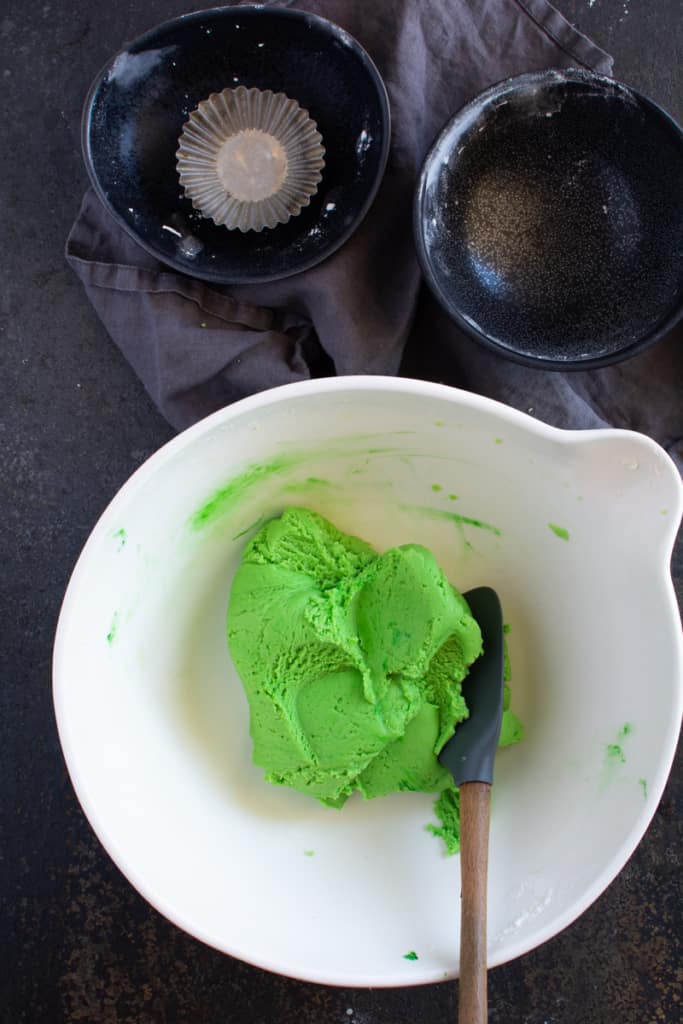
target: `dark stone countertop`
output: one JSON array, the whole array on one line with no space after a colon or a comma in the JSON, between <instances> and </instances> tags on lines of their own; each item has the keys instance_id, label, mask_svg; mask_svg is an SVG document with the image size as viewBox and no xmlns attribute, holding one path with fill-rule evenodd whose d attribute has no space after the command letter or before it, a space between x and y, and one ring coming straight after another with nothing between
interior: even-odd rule
<instances>
[{"instance_id":1,"label":"dark stone countertop","mask_svg":"<svg viewBox=\"0 0 683 1024\"><path fill-rule=\"evenodd\" d=\"M52 710L50 661L56 618L71 569L97 517L130 473L173 435L106 334L63 258L63 245L86 183L79 142L80 109L90 80L112 52L150 26L194 5L175 0L106 4L5 0L0 20L5 133L2 149L2 346L3 536L1 736L0 930L3 954L0 987L0 1024L267 1024L342 1024L436 1024L457 1019L455 983L400 990L348 990L305 984L267 973L206 948L164 920L126 882L96 840L75 799L61 756ZM490 1020L496 1024L670 1024L681 1019L683 943L681 765L673 774L652 825L628 865L600 899L573 925L541 948L491 973ZM683 26L678 0L558 0L557 7L616 58L615 75L653 97L681 119Z\"/></svg>"}]
</instances>

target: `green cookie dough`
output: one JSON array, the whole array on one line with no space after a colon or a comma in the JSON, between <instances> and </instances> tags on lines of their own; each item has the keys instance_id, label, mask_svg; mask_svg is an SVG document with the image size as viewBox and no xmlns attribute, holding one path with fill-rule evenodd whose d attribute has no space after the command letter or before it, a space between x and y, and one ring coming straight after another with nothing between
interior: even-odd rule
<instances>
[{"instance_id":1,"label":"green cookie dough","mask_svg":"<svg viewBox=\"0 0 683 1024\"><path fill-rule=\"evenodd\" d=\"M291 508L264 526L247 545L232 585L228 613L228 644L248 698L254 762L264 769L268 782L292 787L337 808L357 789L366 799L400 791L442 792L442 835L450 852L458 849L457 789L436 756L468 712L461 691L461 683L482 648L481 632L463 596L450 584L427 548L412 544L394 548L380 555L360 539L342 533L320 515L306 509Z\"/></svg>"}]
</instances>

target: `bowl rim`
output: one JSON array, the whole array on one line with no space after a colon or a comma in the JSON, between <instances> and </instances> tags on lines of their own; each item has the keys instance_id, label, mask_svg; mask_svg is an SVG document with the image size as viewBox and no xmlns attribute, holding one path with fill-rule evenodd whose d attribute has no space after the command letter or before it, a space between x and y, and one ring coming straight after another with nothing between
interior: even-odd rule
<instances>
[{"instance_id":1,"label":"bowl rim","mask_svg":"<svg viewBox=\"0 0 683 1024\"><path fill-rule=\"evenodd\" d=\"M612 353L580 359L561 360L546 356L534 357L505 345L481 329L462 314L438 283L423 232L427 180L442 142L459 123L466 124L469 118L483 108L494 98L520 85L561 81L592 83L601 87L610 87L634 100L661 120L676 137L683 148L683 129L671 114L655 101L619 80L584 68L550 68L510 76L496 82L479 93L452 114L438 131L421 165L413 201L413 232L419 263L426 282L443 311L470 337L496 353L522 365L544 370L567 371L595 369L620 362L644 351L670 332L683 317L683 293L662 320L644 336Z\"/></svg>"},{"instance_id":2,"label":"bowl rim","mask_svg":"<svg viewBox=\"0 0 683 1024\"><path fill-rule=\"evenodd\" d=\"M249 284L266 283L287 278L306 271L326 260L345 244L359 227L369 212L384 178L390 149L392 128L390 104L386 84L375 63L361 43L346 30L331 20L298 8L265 6L256 2L237 6L227 5L193 11L159 22L121 47L107 59L91 82L82 107L80 121L80 139L82 159L92 188L108 213L133 241L162 264L184 275L215 284ZM314 25L353 52L367 72L375 88L381 111L382 135L377 172L363 203L352 220L324 250L293 268L275 273L251 274L236 277L206 268L202 270L160 253L152 244L141 238L130 224L109 202L95 170L91 146L90 128L95 97L107 74L121 56L152 41L159 31L178 27L189 22L229 17L272 14Z\"/></svg>"},{"instance_id":3,"label":"bowl rim","mask_svg":"<svg viewBox=\"0 0 683 1024\"><path fill-rule=\"evenodd\" d=\"M683 512L683 482L672 459L659 444L645 434L620 428L560 429L496 400L446 385L406 378L367 375L325 378L282 385L247 397L214 412L167 441L127 478L116 492L94 524L76 562L67 585L57 621L52 660L52 697L57 730L67 771L83 814L109 857L136 891L172 924L212 948L260 968L302 981L343 987L390 988L399 984L395 977L360 978L330 971L297 971L264 957L248 957L239 949L239 941L219 942L176 911L172 903L155 895L129 862L115 835L110 832L98 801L90 794L88 780L80 776L72 763L67 714L64 704L65 683L62 666L67 639L67 629L80 580L84 576L90 550L95 547L117 507L177 454L217 427L250 412L285 401L334 393L376 391L436 398L483 411L504 422L563 446L586 444L606 438L630 438L657 454L670 473L676 496L666 520L662 519L660 582L672 620L679 620L678 604L670 572L670 556ZM683 713L683 634L679 629L672 641L675 650L679 681L663 758L656 776L649 780L647 803L620 846L614 851L605 869L588 884L581 898L538 934L511 942L507 950L499 950L489 959L489 967L501 966L537 948L575 922L605 891L630 859L649 828L670 775L676 751L680 720ZM442 981L444 976L424 976L417 971L399 982L404 988Z\"/></svg>"}]
</instances>

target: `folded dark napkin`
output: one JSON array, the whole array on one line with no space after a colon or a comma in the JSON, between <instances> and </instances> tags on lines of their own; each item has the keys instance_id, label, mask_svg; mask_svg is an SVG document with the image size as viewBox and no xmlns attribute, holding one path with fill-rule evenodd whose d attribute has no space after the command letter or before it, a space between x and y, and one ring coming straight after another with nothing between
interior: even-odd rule
<instances>
[{"instance_id":1,"label":"folded dark napkin","mask_svg":"<svg viewBox=\"0 0 683 1024\"><path fill-rule=\"evenodd\" d=\"M577 65L610 74L613 60L569 24L546 0L389 0L374 5L361 0L299 0L295 5L337 22L359 40L376 63L386 83L392 111L392 145L386 173L373 207L353 237L327 261L299 275L266 284L219 287L172 271L142 249L115 222L92 191L88 191L67 243L66 255L105 326L144 383L156 405L172 425L181 429L238 398L277 385L330 374L403 374L445 381L501 400L559 426L580 427L619 425L645 431L670 448L683 436L683 361L680 333L644 354L605 370L567 374L526 369L487 351L464 335L443 315L422 285L412 237L411 208L417 174L428 147L447 118L486 86L522 71Z\"/></svg>"}]
</instances>

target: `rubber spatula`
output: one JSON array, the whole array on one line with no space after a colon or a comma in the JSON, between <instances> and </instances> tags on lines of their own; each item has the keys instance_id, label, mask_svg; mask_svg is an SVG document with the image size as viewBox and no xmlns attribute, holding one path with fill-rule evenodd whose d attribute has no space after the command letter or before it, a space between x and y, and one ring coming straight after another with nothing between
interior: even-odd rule
<instances>
[{"instance_id":1,"label":"rubber spatula","mask_svg":"<svg viewBox=\"0 0 683 1024\"><path fill-rule=\"evenodd\" d=\"M490 792L495 754L500 734L503 705L504 644L502 611L498 595L490 587L479 587L464 595L482 631L483 653L471 667L462 688L470 716L457 727L454 735L442 749L438 759L451 774L460 791L461 894L461 923L458 1024L487 1024L487 1010L486 917Z\"/></svg>"}]
</instances>

